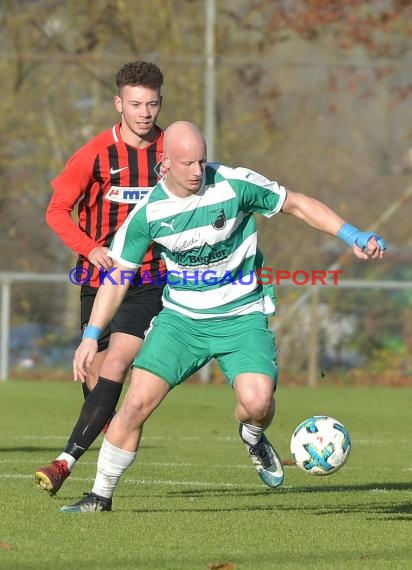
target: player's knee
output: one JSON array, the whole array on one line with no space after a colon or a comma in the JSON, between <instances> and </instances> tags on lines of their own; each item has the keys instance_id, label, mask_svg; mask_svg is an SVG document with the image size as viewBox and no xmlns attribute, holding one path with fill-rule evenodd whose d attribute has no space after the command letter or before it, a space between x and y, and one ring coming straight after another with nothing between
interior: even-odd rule
<instances>
[{"instance_id":1,"label":"player's knee","mask_svg":"<svg viewBox=\"0 0 412 570\"><path fill-rule=\"evenodd\" d=\"M263 422L273 417L275 406L273 395L265 394L267 393L249 393L242 399L242 404L249 417L259 422Z\"/></svg>"},{"instance_id":2,"label":"player's knee","mask_svg":"<svg viewBox=\"0 0 412 570\"><path fill-rule=\"evenodd\" d=\"M101 371L101 375L107 378L109 378L115 381L123 381L126 375L131 363L127 360L118 354L112 354L108 353L103 363Z\"/></svg>"},{"instance_id":3,"label":"player's knee","mask_svg":"<svg viewBox=\"0 0 412 570\"><path fill-rule=\"evenodd\" d=\"M86 380L86 384L90 392L96 385L98 380L99 374L100 373L96 370L89 370L87 374Z\"/></svg>"},{"instance_id":4,"label":"player's knee","mask_svg":"<svg viewBox=\"0 0 412 570\"><path fill-rule=\"evenodd\" d=\"M132 427L138 427L142 425L149 416L152 411L152 406L142 397L137 394L135 396L129 391L122 406L122 411L126 422Z\"/></svg>"}]
</instances>

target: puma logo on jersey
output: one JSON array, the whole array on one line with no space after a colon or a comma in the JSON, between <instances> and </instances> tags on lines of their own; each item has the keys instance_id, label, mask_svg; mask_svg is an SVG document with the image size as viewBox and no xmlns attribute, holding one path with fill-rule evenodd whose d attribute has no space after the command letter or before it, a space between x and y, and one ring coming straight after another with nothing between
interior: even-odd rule
<instances>
[{"instance_id":1,"label":"puma logo on jersey","mask_svg":"<svg viewBox=\"0 0 412 570\"><path fill-rule=\"evenodd\" d=\"M166 227L170 228L173 233L175 230L173 226L174 222L174 218L171 223L164 222L160 222L160 226L162 227Z\"/></svg>"},{"instance_id":2,"label":"puma logo on jersey","mask_svg":"<svg viewBox=\"0 0 412 570\"><path fill-rule=\"evenodd\" d=\"M122 168L114 169L112 166L110 169L110 174L112 175L120 172L126 169L128 169L128 166L124 166L126 167L120 167Z\"/></svg>"}]
</instances>

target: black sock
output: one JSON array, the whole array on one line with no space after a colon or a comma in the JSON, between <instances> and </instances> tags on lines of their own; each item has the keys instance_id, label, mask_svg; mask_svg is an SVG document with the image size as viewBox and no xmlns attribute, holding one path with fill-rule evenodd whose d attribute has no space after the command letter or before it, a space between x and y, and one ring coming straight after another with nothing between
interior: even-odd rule
<instances>
[{"instance_id":1,"label":"black sock","mask_svg":"<svg viewBox=\"0 0 412 570\"><path fill-rule=\"evenodd\" d=\"M83 382L82 385L82 387L84 398L85 401L90 393L90 390L86 383L87 382Z\"/></svg>"},{"instance_id":2,"label":"black sock","mask_svg":"<svg viewBox=\"0 0 412 570\"><path fill-rule=\"evenodd\" d=\"M68 441L64 451L73 456L77 461L95 440L113 413L120 397L123 384L119 382L112 381L103 377L99 377L97 384L90 393L84 403L78 420Z\"/></svg>"}]
</instances>

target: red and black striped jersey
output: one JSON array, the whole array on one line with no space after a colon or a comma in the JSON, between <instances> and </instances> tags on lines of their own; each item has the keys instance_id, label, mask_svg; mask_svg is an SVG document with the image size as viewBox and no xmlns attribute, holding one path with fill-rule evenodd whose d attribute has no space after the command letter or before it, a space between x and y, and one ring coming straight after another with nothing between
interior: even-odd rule
<instances>
[{"instance_id":1,"label":"red and black striped jersey","mask_svg":"<svg viewBox=\"0 0 412 570\"><path fill-rule=\"evenodd\" d=\"M99 272L87 259L90 251L97 246L109 246L116 231L139 201L143 199L159 179L155 168L163 151L163 131L157 126L158 136L153 143L142 149L130 146L121 139L120 123L96 136L80 148L68 161L63 170L51 183L55 191L48 206L46 216L47 222L67 246L78 254L78 266L88 271L92 275L89 285L97 287L99 283ZM154 277L165 270L163 263L152 243L147 253L140 271L146 275L146 270ZM77 204L78 225L71 215Z\"/></svg>"}]
</instances>

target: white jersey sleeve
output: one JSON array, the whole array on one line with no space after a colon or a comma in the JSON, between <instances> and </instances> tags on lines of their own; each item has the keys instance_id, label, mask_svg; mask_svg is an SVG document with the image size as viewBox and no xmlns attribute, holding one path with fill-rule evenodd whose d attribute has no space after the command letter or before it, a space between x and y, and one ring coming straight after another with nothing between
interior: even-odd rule
<instances>
[{"instance_id":1,"label":"white jersey sleeve","mask_svg":"<svg viewBox=\"0 0 412 570\"><path fill-rule=\"evenodd\" d=\"M108 255L121 264L132 269L136 269L140 267L151 241L149 234L149 226L146 215L146 205L138 205L129 215L125 221L117 231L111 244Z\"/></svg>"},{"instance_id":2,"label":"white jersey sleeve","mask_svg":"<svg viewBox=\"0 0 412 570\"><path fill-rule=\"evenodd\" d=\"M259 213L269 218L280 211L286 198L287 193L286 188L258 173L247 168L242 167L230 168L223 165L219 165L215 163L210 165L228 181L236 193L240 202L241 208L246 212L255 213Z\"/></svg>"}]
</instances>

